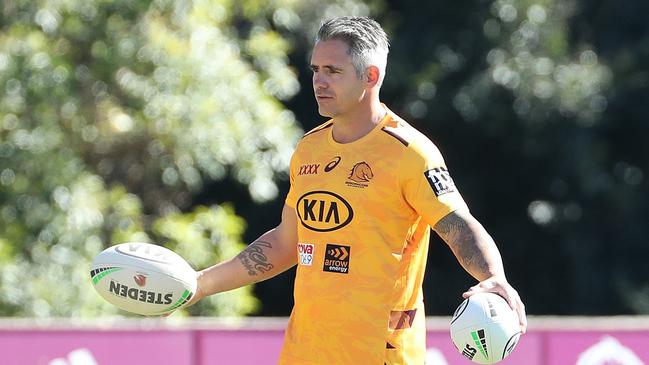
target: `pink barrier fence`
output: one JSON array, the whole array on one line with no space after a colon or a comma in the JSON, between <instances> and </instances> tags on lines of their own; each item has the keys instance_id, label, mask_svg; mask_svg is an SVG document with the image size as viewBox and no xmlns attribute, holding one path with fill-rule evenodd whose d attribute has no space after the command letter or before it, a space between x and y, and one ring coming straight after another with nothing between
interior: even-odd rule
<instances>
[{"instance_id":1,"label":"pink barrier fence","mask_svg":"<svg viewBox=\"0 0 649 365\"><path fill-rule=\"evenodd\" d=\"M124 321L112 323L93 324L86 321L84 325L57 322L46 324L30 324L25 321L0 321L0 365L215 365L219 364L236 365L256 365L275 364L283 339L283 328L285 320L271 322L254 320L241 322L236 325L215 324L212 320L191 321L173 325L158 320L150 321ZM638 365L649 364L649 327L646 319L633 320L628 318L623 320L608 319L604 320L605 325L593 326L590 319L576 320L558 325L542 325L534 328L534 321L530 321L531 329L521 340L516 350L501 365ZM456 352L451 342L443 320L431 320L428 335L428 365L466 365L471 363Z\"/></svg>"}]
</instances>

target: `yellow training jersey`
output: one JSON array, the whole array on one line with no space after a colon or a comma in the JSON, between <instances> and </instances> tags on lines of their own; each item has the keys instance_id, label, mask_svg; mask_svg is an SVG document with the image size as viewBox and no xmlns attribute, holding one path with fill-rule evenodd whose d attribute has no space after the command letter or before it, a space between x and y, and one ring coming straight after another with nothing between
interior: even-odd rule
<instances>
[{"instance_id":1,"label":"yellow training jersey","mask_svg":"<svg viewBox=\"0 0 649 365\"><path fill-rule=\"evenodd\" d=\"M425 364L425 315L421 288L426 262L430 227L450 212L466 205L456 189L439 151L431 141L389 110L386 117L367 135L351 143L341 144L332 139L333 120L325 123L306 134L298 144L291 161L290 176L291 186L285 204L295 208L298 218L298 265L294 291L295 304L289 322L279 363L294 365L362 365Z\"/></svg>"}]
</instances>

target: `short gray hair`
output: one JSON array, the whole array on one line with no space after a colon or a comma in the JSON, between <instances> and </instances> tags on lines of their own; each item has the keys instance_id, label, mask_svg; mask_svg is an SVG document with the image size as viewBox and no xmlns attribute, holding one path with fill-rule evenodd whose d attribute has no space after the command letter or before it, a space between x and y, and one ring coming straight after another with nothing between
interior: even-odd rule
<instances>
[{"instance_id":1,"label":"short gray hair","mask_svg":"<svg viewBox=\"0 0 649 365\"><path fill-rule=\"evenodd\" d=\"M387 57L389 50L389 42L386 34L380 25L374 20L368 17L339 17L323 22L317 34L315 42L331 40L340 40L346 43L349 47L348 53L350 56L358 78L361 79L365 71L370 65L376 65L381 70L381 78L383 78L387 64Z\"/></svg>"}]
</instances>

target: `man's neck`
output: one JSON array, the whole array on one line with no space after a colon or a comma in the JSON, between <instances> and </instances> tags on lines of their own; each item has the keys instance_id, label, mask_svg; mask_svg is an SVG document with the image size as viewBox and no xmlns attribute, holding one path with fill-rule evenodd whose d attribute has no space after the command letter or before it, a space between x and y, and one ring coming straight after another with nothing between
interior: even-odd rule
<instances>
[{"instance_id":1,"label":"man's neck","mask_svg":"<svg viewBox=\"0 0 649 365\"><path fill-rule=\"evenodd\" d=\"M335 117L332 131L334 140L339 143L351 143L363 137L372 131L381 121L387 113L386 109L378 100L365 107L361 107L344 115L340 115Z\"/></svg>"}]
</instances>

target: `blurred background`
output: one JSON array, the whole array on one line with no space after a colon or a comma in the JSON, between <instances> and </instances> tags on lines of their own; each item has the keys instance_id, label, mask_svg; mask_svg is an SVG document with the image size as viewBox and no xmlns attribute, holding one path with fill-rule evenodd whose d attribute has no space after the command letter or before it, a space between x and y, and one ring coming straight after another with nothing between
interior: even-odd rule
<instances>
[{"instance_id":1,"label":"blurred background","mask_svg":"<svg viewBox=\"0 0 649 365\"><path fill-rule=\"evenodd\" d=\"M93 257L107 246L128 241L156 242L177 251L198 270L231 256L278 222L287 188L287 168L292 149L303 133L321 122L312 93L308 57L320 20L339 15L371 15L383 25L392 42L382 99L388 106L430 137L440 147L455 181L473 211L499 244L510 281L519 291L530 314L604 315L649 313L649 220L649 2L642 0L478 0L472 1L234 0L122 0L2 0L0 8L0 314L5 317L88 317L127 315L102 300L90 287L89 266ZM195 316L286 316L291 312L293 270L273 280L208 298L182 314ZM432 237L425 290L428 315L450 315L473 280L462 270L442 240Z\"/></svg>"}]
</instances>

